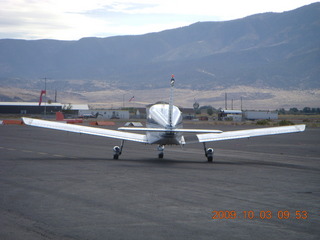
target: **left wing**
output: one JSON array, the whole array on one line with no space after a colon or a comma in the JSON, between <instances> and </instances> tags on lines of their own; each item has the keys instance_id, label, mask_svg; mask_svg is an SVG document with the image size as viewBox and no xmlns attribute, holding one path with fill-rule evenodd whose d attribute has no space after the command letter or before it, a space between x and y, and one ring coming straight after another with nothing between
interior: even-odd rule
<instances>
[{"instance_id":1,"label":"left wing","mask_svg":"<svg viewBox=\"0 0 320 240\"><path fill-rule=\"evenodd\" d=\"M141 134L131 133L114 130L113 130L98 128L69 124L44 120L40 120L36 119L28 118L23 117L22 119L25 124L27 125L45 128L64 131L86 134L98 136L132 141L144 143L148 143L146 136L147 135Z\"/></svg>"},{"instance_id":2,"label":"left wing","mask_svg":"<svg viewBox=\"0 0 320 240\"><path fill-rule=\"evenodd\" d=\"M230 131L217 134L210 133L206 134L197 134L198 141L201 142L219 141L226 140L236 139L253 137L280 134L288 133L301 132L305 130L305 125L291 125L293 126L274 127L268 128L254 129L244 130Z\"/></svg>"}]
</instances>

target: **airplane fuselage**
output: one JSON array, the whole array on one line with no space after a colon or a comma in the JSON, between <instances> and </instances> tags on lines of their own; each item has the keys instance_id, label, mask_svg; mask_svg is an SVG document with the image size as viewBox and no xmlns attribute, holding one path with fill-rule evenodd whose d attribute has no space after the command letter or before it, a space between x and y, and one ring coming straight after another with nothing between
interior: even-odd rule
<instances>
[{"instance_id":1,"label":"airplane fuselage","mask_svg":"<svg viewBox=\"0 0 320 240\"><path fill-rule=\"evenodd\" d=\"M155 104L148 109L147 116L147 124L146 124L148 128L163 128L169 130L164 132L155 132L151 131L147 132L147 138L151 144L168 145L177 145L182 144L183 137L181 132L173 132L172 130L176 129L180 129L183 127L182 120L182 116L180 111L178 107L172 105L172 110L171 119L168 118L170 109L170 104Z\"/></svg>"}]
</instances>

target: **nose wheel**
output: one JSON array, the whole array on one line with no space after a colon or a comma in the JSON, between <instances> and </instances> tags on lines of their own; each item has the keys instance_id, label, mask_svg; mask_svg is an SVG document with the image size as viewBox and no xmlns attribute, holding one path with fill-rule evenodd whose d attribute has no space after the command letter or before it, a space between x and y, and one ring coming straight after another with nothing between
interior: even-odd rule
<instances>
[{"instance_id":1,"label":"nose wheel","mask_svg":"<svg viewBox=\"0 0 320 240\"><path fill-rule=\"evenodd\" d=\"M158 158L161 159L163 158L164 154L164 145L159 145L158 148L159 153L158 154Z\"/></svg>"}]
</instances>

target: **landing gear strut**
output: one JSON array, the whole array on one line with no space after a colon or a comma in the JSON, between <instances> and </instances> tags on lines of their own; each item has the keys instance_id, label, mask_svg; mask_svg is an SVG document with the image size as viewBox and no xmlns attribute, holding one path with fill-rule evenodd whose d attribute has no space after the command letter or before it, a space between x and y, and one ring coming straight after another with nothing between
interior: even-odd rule
<instances>
[{"instance_id":1,"label":"landing gear strut","mask_svg":"<svg viewBox=\"0 0 320 240\"><path fill-rule=\"evenodd\" d=\"M124 143L124 140L121 141L121 146L119 147L120 146L115 146L113 149L114 152L113 159L118 159L122 152L123 147Z\"/></svg>"},{"instance_id":2,"label":"landing gear strut","mask_svg":"<svg viewBox=\"0 0 320 240\"><path fill-rule=\"evenodd\" d=\"M159 153L158 154L158 158L162 159L164 155L164 145L159 145L158 148Z\"/></svg>"},{"instance_id":3,"label":"landing gear strut","mask_svg":"<svg viewBox=\"0 0 320 240\"><path fill-rule=\"evenodd\" d=\"M205 155L207 158L208 162L212 162L213 160L214 150L211 148L206 148L206 144L204 143L203 143L205 154Z\"/></svg>"}]
</instances>

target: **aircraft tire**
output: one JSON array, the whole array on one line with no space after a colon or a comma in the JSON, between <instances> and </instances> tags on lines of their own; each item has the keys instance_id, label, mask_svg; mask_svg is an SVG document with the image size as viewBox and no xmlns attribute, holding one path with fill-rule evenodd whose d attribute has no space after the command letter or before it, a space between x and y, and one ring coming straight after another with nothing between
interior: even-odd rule
<instances>
[{"instance_id":1,"label":"aircraft tire","mask_svg":"<svg viewBox=\"0 0 320 240\"><path fill-rule=\"evenodd\" d=\"M159 153L158 158L162 159L164 155L163 153Z\"/></svg>"},{"instance_id":2,"label":"aircraft tire","mask_svg":"<svg viewBox=\"0 0 320 240\"><path fill-rule=\"evenodd\" d=\"M213 157L211 156L209 156L208 158L207 156L208 162L212 162L213 161Z\"/></svg>"},{"instance_id":3,"label":"aircraft tire","mask_svg":"<svg viewBox=\"0 0 320 240\"><path fill-rule=\"evenodd\" d=\"M119 155L118 154L114 154L113 159L117 160L119 157Z\"/></svg>"}]
</instances>

